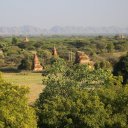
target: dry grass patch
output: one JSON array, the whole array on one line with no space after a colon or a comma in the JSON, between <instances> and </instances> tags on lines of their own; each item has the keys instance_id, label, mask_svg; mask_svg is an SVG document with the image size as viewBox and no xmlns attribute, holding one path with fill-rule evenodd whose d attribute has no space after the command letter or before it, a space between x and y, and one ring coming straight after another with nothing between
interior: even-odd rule
<instances>
[{"instance_id":1,"label":"dry grass patch","mask_svg":"<svg viewBox=\"0 0 128 128\"><path fill-rule=\"evenodd\" d=\"M21 73L3 73L3 77L6 81L11 83L15 85L23 86L28 87L30 88L30 92L28 96L29 100L29 102L33 102L37 99L39 95L42 91L42 90L44 87L42 84L42 77L41 73L34 73L28 72L25 72Z\"/></svg>"}]
</instances>

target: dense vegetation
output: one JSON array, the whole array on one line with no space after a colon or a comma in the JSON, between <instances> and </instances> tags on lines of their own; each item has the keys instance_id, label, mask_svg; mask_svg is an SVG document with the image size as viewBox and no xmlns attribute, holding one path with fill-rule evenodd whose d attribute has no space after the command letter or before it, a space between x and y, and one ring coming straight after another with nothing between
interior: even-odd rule
<instances>
[{"instance_id":1,"label":"dense vegetation","mask_svg":"<svg viewBox=\"0 0 128 128\"><path fill-rule=\"evenodd\" d=\"M26 88L16 86L6 82L0 77L0 128L36 128L36 118L34 109L28 105L27 97L28 89Z\"/></svg>"},{"instance_id":2,"label":"dense vegetation","mask_svg":"<svg viewBox=\"0 0 128 128\"><path fill-rule=\"evenodd\" d=\"M42 36L38 37L29 37L29 42L23 42L24 38L22 37L1 37L0 40L0 66L3 67L18 67L25 58L29 59L30 66L31 65L30 61L33 57L33 52L35 52L36 51L39 57L42 64L46 66L49 62L52 55L51 56L51 51L54 45L57 49L60 57L66 60L68 60L69 54L70 51L72 54L72 61L74 61L75 52L78 50L83 51L88 55L89 55L94 62L96 62L96 66L98 67L109 68L117 62L119 57L122 55L126 54L128 50L128 38L126 37L125 39L114 37L107 37L103 36L93 37L59 37L55 36L51 37L45 37Z\"/></svg>"},{"instance_id":3,"label":"dense vegetation","mask_svg":"<svg viewBox=\"0 0 128 128\"><path fill-rule=\"evenodd\" d=\"M38 109L37 113L38 119L38 123L39 127L52 128L89 128L127 128L128 126L128 86L123 87L122 82L122 77L116 77L112 75L110 71L101 69L93 70L88 69L87 65L74 65L70 67L65 67L65 70L57 70L59 71L54 73L52 69L43 79L43 83L47 85L43 92L41 93L36 105Z\"/></svg>"},{"instance_id":4,"label":"dense vegetation","mask_svg":"<svg viewBox=\"0 0 128 128\"><path fill-rule=\"evenodd\" d=\"M127 83L128 79L128 55L126 54L128 50L128 38L123 39L115 37L104 37L100 36L98 37L31 37L29 42L23 42L23 37L3 38L0 39L0 67L10 68L15 68L15 67L20 69L31 70L32 64L33 53L36 51L42 63L45 67L42 73L43 85L47 85L46 86L33 106L35 107L36 113L35 115L33 108L27 104L26 93L27 95L27 89L13 85L4 81L0 77L0 127L17 128L21 127L26 128L34 127L45 128L128 128L128 87ZM87 65L74 64L74 55L77 50L83 51L90 56L90 57L95 63L94 69L90 69ZM55 44L57 48L60 57L56 58L52 57L51 51ZM73 60L68 61L68 53L71 52ZM4 72L3 68L0 69ZM37 120L37 126L35 125ZM118 57L123 56L120 58Z\"/></svg>"},{"instance_id":5,"label":"dense vegetation","mask_svg":"<svg viewBox=\"0 0 128 128\"><path fill-rule=\"evenodd\" d=\"M124 84L128 83L128 52L126 56L122 56L119 61L120 62L117 62L114 66L114 70L113 71L115 76L116 74L118 76L119 75L123 76L123 84Z\"/></svg>"}]
</instances>

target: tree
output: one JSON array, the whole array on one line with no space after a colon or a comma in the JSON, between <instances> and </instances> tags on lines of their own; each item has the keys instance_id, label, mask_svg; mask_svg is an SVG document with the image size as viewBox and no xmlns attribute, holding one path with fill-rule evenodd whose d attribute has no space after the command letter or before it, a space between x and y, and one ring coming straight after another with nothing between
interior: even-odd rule
<instances>
[{"instance_id":1,"label":"tree","mask_svg":"<svg viewBox=\"0 0 128 128\"><path fill-rule=\"evenodd\" d=\"M78 82L74 81L67 77L66 78L61 76L50 76L46 81L44 80L47 84L45 90L41 93L39 98L37 102L38 111L37 112L38 120L38 124L40 128L44 126L44 127L49 128L57 128L55 127L62 128L66 127L69 128L86 128L84 127L90 128L94 128L103 127L107 117L107 113L105 109L104 110L104 105L100 100L96 93L92 93L92 90L88 90L87 88L79 87Z\"/></svg>"},{"instance_id":2,"label":"tree","mask_svg":"<svg viewBox=\"0 0 128 128\"><path fill-rule=\"evenodd\" d=\"M51 66L49 67L43 71L43 75L54 74L54 75L58 75L59 73L59 75L64 73L66 71L67 67L65 60L59 57L55 58L53 56L50 60Z\"/></svg>"},{"instance_id":3,"label":"tree","mask_svg":"<svg viewBox=\"0 0 128 128\"><path fill-rule=\"evenodd\" d=\"M23 59L22 58L21 63L18 67L19 70L32 70L33 63L31 57L27 57Z\"/></svg>"},{"instance_id":4,"label":"tree","mask_svg":"<svg viewBox=\"0 0 128 128\"><path fill-rule=\"evenodd\" d=\"M128 126L128 122L127 124L128 120L128 88L127 86L123 87L122 88L120 81L115 88L115 86L112 86L108 88L99 88L97 91L97 93L100 99L104 105L104 107L108 114L108 118L105 124L105 127L103 128L127 128Z\"/></svg>"},{"instance_id":5,"label":"tree","mask_svg":"<svg viewBox=\"0 0 128 128\"><path fill-rule=\"evenodd\" d=\"M46 87L40 95L40 96L36 103L37 109L38 122L38 126L41 128L43 127L48 128L84 128L100 128L98 127L105 128L127 127L127 107L123 106L127 106L128 98L126 98L128 93L128 90L123 88L121 83L122 79L119 77L114 77L109 71L105 71L101 69L97 70L90 70L84 65L74 65L63 73L58 75L54 74L48 74L47 76L43 77L43 82L46 86ZM118 111L121 107L122 110ZM118 105L120 104L121 106Z\"/></svg>"},{"instance_id":6,"label":"tree","mask_svg":"<svg viewBox=\"0 0 128 128\"><path fill-rule=\"evenodd\" d=\"M28 89L23 87L16 86L6 82L0 77L0 128L36 128L36 118L34 109L28 105L28 102L26 97L28 92Z\"/></svg>"},{"instance_id":7,"label":"tree","mask_svg":"<svg viewBox=\"0 0 128 128\"><path fill-rule=\"evenodd\" d=\"M120 58L119 62L116 63L113 69L114 76L115 75L119 75L123 76L123 84L127 84L128 82L128 52L127 55Z\"/></svg>"},{"instance_id":8,"label":"tree","mask_svg":"<svg viewBox=\"0 0 128 128\"><path fill-rule=\"evenodd\" d=\"M104 103L101 99L97 92L98 88L102 88L102 92L106 88L113 85L115 86L118 85L116 80L114 79L112 73L111 75L108 71L104 71L100 69L98 70L90 70L84 65L76 65L72 66L68 69L62 74L57 75L52 73L53 74L48 74L47 76L43 77L43 82L46 86L46 87L40 95L39 99L37 101L36 105L37 107L38 125L40 128L44 126L46 128L65 128L86 128L84 127L91 128L97 128L101 127L103 128L109 124L109 114L110 114L107 108L105 108Z\"/></svg>"},{"instance_id":9,"label":"tree","mask_svg":"<svg viewBox=\"0 0 128 128\"><path fill-rule=\"evenodd\" d=\"M104 52L105 52L107 45L106 47L106 42L102 42L100 41L96 43L97 51L98 49L101 53Z\"/></svg>"},{"instance_id":10,"label":"tree","mask_svg":"<svg viewBox=\"0 0 128 128\"><path fill-rule=\"evenodd\" d=\"M18 38L14 37L12 39L12 44L15 45L17 44L17 39Z\"/></svg>"},{"instance_id":11,"label":"tree","mask_svg":"<svg viewBox=\"0 0 128 128\"><path fill-rule=\"evenodd\" d=\"M109 61L107 61L101 60L103 61L97 62L94 64L95 69L101 68L102 69L110 69L112 67Z\"/></svg>"},{"instance_id":12,"label":"tree","mask_svg":"<svg viewBox=\"0 0 128 128\"><path fill-rule=\"evenodd\" d=\"M114 44L111 42L107 44L107 48L106 46L108 52L112 52L114 49Z\"/></svg>"},{"instance_id":13,"label":"tree","mask_svg":"<svg viewBox=\"0 0 128 128\"><path fill-rule=\"evenodd\" d=\"M66 73L65 74L66 77L71 78L69 79L77 82L78 82L79 86L92 87L99 87L104 85L105 87L105 85L108 86L111 82L110 83L112 76L113 78L113 76L109 70L105 70L98 68L100 69L94 70L90 70L87 65L83 65L77 64L75 66L74 64L71 68L67 69Z\"/></svg>"}]
</instances>

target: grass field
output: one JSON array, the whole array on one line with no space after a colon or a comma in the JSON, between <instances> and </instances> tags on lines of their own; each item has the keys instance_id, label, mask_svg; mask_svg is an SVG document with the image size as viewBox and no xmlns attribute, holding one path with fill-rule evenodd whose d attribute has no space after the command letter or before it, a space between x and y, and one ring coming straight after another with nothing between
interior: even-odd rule
<instances>
[{"instance_id":1,"label":"grass field","mask_svg":"<svg viewBox=\"0 0 128 128\"><path fill-rule=\"evenodd\" d=\"M42 77L41 73L33 73L29 72L25 73L24 72L22 73L3 73L3 75L2 75L5 81L9 82L15 85L18 85L28 87L30 88L30 91L28 96L29 100L30 103L35 101L38 97L40 92L42 92L42 90L44 87L42 84Z\"/></svg>"}]
</instances>

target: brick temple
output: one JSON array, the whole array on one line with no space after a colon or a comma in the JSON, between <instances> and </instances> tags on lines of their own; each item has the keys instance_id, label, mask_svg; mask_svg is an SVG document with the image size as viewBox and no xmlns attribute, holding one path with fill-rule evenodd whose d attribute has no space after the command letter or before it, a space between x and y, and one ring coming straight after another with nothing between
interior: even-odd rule
<instances>
[{"instance_id":1,"label":"brick temple","mask_svg":"<svg viewBox=\"0 0 128 128\"><path fill-rule=\"evenodd\" d=\"M77 51L75 57L75 63L84 64L88 65L90 68L93 67L93 63L94 65L93 61L90 60L89 56L87 56L84 52L80 51Z\"/></svg>"},{"instance_id":2,"label":"brick temple","mask_svg":"<svg viewBox=\"0 0 128 128\"><path fill-rule=\"evenodd\" d=\"M29 42L29 40L26 36L23 41L25 43Z\"/></svg>"},{"instance_id":3,"label":"brick temple","mask_svg":"<svg viewBox=\"0 0 128 128\"><path fill-rule=\"evenodd\" d=\"M58 57L58 54L56 49L54 45L54 47L52 51L53 58L54 56L55 58Z\"/></svg>"},{"instance_id":4,"label":"brick temple","mask_svg":"<svg viewBox=\"0 0 128 128\"><path fill-rule=\"evenodd\" d=\"M34 55L34 64L33 71L42 71L43 69L43 68L40 63L38 57L36 53Z\"/></svg>"}]
</instances>

